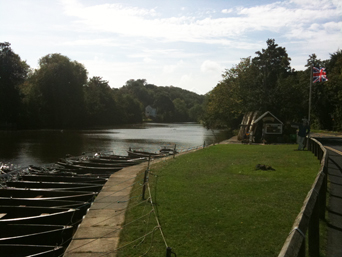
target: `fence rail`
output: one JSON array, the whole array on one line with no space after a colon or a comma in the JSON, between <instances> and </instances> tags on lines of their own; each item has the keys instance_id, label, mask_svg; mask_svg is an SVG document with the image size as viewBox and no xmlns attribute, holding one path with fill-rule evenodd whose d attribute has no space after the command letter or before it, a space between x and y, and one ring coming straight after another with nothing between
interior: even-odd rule
<instances>
[{"instance_id":1,"label":"fence rail","mask_svg":"<svg viewBox=\"0 0 342 257\"><path fill-rule=\"evenodd\" d=\"M320 230L319 225L320 219L324 220L325 218L327 184L328 158L328 152L319 141L313 138L309 138L307 142L308 150L312 151L319 160L321 164L320 169L312 186L295 221L291 230L278 256L279 257L303 257L307 256L306 252L308 248L308 256L313 257L320 257ZM309 240L305 240L307 236ZM308 247L306 247L306 243L308 243Z\"/></svg>"}]
</instances>

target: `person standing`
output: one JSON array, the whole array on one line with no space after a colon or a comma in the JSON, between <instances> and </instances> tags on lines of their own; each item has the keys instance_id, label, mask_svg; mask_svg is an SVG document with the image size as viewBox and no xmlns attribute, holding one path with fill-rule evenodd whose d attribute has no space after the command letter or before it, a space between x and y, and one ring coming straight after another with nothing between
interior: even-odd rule
<instances>
[{"instance_id":1,"label":"person standing","mask_svg":"<svg viewBox=\"0 0 342 257\"><path fill-rule=\"evenodd\" d=\"M305 145L304 144L305 139L306 137L310 132L310 127L308 121L305 119L304 118L302 123L297 125L298 127L297 141L298 143L298 150L304 150Z\"/></svg>"}]
</instances>

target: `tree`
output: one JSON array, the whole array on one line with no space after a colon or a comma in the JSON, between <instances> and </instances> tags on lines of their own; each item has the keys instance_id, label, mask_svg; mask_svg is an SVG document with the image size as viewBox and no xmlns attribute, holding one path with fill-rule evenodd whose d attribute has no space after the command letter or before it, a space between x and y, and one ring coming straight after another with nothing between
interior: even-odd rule
<instances>
[{"instance_id":1,"label":"tree","mask_svg":"<svg viewBox=\"0 0 342 257\"><path fill-rule=\"evenodd\" d=\"M242 113L241 106L241 99L237 96L238 92L237 85L235 82L235 79L232 78L221 81L208 95L207 101L205 105L206 107L205 113L203 117L204 126L208 129L219 128L234 128L235 125Z\"/></svg>"},{"instance_id":2,"label":"tree","mask_svg":"<svg viewBox=\"0 0 342 257\"><path fill-rule=\"evenodd\" d=\"M44 123L43 126L50 128L67 128L76 127L82 125L84 104L83 93L83 87L87 81L87 72L83 65L75 61L72 61L67 57L60 54L50 54L43 57L39 60L39 69L35 71L31 79L31 82L36 93L41 95L40 99L41 101L40 114Z\"/></svg>"},{"instance_id":3,"label":"tree","mask_svg":"<svg viewBox=\"0 0 342 257\"><path fill-rule=\"evenodd\" d=\"M186 105L185 101L179 98L175 98L177 99L173 100L173 104L175 108L175 112L174 121L181 122L185 122L189 120L188 110Z\"/></svg>"},{"instance_id":4,"label":"tree","mask_svg":"<svg viewBox=\"0 0 342 257\"><path fill-rule=\"evenodd\" d=\"M275 112L276 108L274 108L279 100L277 97L277 81L282 78L287 77L291 71L290 62L291 58L289 58L285 48L284 47L280 47L276 44L274 39L269 39L266 41L267 45L267 49L262 49L262 51L256 51L257 56L252 60L253 64L258 68L259 72L258 76L256 78L260 86L261 94L259 94L261 98L262 105L261 107L262 111L271 111Z\"/></svg>"},{"instance_id":5,"label":"tree","mask_svg":"<svg viewBox=\"0 0 342 257\"><path fill-rule=\"evenodd\" d=\"M21 99L19 91L19 87L25 80L29 71L29 67L25 61L21 61L20 56L16 54L11 50L10 43L6 42L4 43L0 43L0 115L1 119L0 124L5 123L2 125L16 124L18 121L18 117L20 110L21 103Z\"/></svg>"},{"instance_id":6,"label":"tree","mask_svg":"<svg viewBox=\"0 0 342 257\"><path fill-rule=\"evenodd\" d=\"M189 110L189 117L190 121L199 122L201 122L204 110L203 105L199 104L194 104Z\"/></svg>"},{"instance_id":7,"label":"tree","mask_svg":"<svg viewBox=\"0 0 342 257\"><path fill-rule=\"evenodd\" d=\"M212 90L208 96L204 118L205 125L209 128L216 127L222 127L236 128L243 114L252 111L259 111L262 113L266 111L270 111L281 118L282 114L290 116L292 115L285 112L291 109L291 99L287 96L295 94L291 90L292 86L291 83L296 81L295 74L291 71L290 64L290 59L287 54L285 48L280 47L276 44L274 39L267 39L267 48L256 52L257 56L251 60L251 57L241 59L240 63L229 69L225 70L222 81ZM288 86L287 89L284 85Z\"/></svg>"},{"instance_id":8,"label":"tree","mask_svg":"<svg viewBox=\"0 0 342 257\"><path fill-rule=\"evenodd\" d=\"M119 107L119 114L120 120L122 124L134 123L138 123L142 122L142 120L141 103L136 99L131 96L131 95L120 92L117 93L115 97L116 97L116 101Z\"/></svg>"},{"instance_id":9,"label":"tree","mask_svg":"<svg viewBox=\"0 0 342 257\"><path fill-rule=\"evenodd\" d=\"M118 118L118 108L114 96L114 91L110 87L107 81L104 80L100 77L92 77L88 82L84 88L84 94L87 124L92 126L97 125L95 126L111 125L119 123Z\"/></svg>"},{"instance_id":10,"label":"tree","mask_svg":"<svg viewBox=\"0 0 342 257\"><path fill-rule=\"evenodd\" d=\"M173 121L174 111L175 111L175 107L172 101L168 95L167 93L163 92L161 93L157 93L153 106L157 109L157 119L160 121L166 122L170 122Z\"/></svg>"},{"instance_id":11,"label":"tree","mask_svg":"<svg viewBox=\"0 0 342 257\"><path fill-rule=\"evenodd\" d=\"M145 107L149 105L152 105L153 101L153 96L151 90L147 90L147 84L146 79L142 79L134 80L132 79L127 81L125 86L123 88L124 91L129 94L140 102L141 102L142 106Z\"/></svg>"}]
</instances>

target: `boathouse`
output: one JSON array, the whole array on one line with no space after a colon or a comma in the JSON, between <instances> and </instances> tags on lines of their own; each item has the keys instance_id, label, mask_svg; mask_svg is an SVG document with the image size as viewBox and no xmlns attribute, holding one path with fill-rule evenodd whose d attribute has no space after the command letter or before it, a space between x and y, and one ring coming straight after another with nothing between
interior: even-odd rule
<instances>
[{"instance_id":1,"label":"boathouse","mask_svg":"<svg viewBox=\"0 0 342 257\"><path fill-rule=\"evenodd\" d=\"M268 111L259 116L259 112L250 112L245 115L241 123L239 132L238 139L241 140L245 139L246 137L250 137L252 142L264 142L268 143L277 142L282 139L283 129L283 122L281 121L274 115Z\"/></svg>"}]
</instances>

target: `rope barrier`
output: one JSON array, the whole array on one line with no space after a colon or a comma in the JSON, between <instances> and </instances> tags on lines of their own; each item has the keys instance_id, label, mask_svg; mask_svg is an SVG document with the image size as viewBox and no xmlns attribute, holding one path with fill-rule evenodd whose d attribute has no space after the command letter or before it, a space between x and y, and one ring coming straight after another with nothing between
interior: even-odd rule
<instances>
[{"instance_id":1,"label":"rope barrier","mask_svg":"<svg viewBox=\"0 0 342 257\"><path fill-rule=\"evenodd\" d=\"M156 221L158 225L159 230L160 230L162 237L166 247L167 248L168 246L166 242L166 241L163 231L162 231L160 223L158 218L157 215L155 215ZM150 202L154 213L156 213L154 207L152 200L152 197L150 187L148 183L148 189L150 197Z\"/></svg>"},{"instance_id":2,"label":"rope barrier","mask_svg":"<svg viewBox=\"0 0 342 257\"><path fill-rule=\"evenodd\" d=\"M114 252L116 252L130 245L136 241L137 241L153 233L154 233L154 232L157 228L158 227L154 227L150 232L132 241L121 247L109 252L99 256L105 256Z\"/></svg>"}]
</instances>

